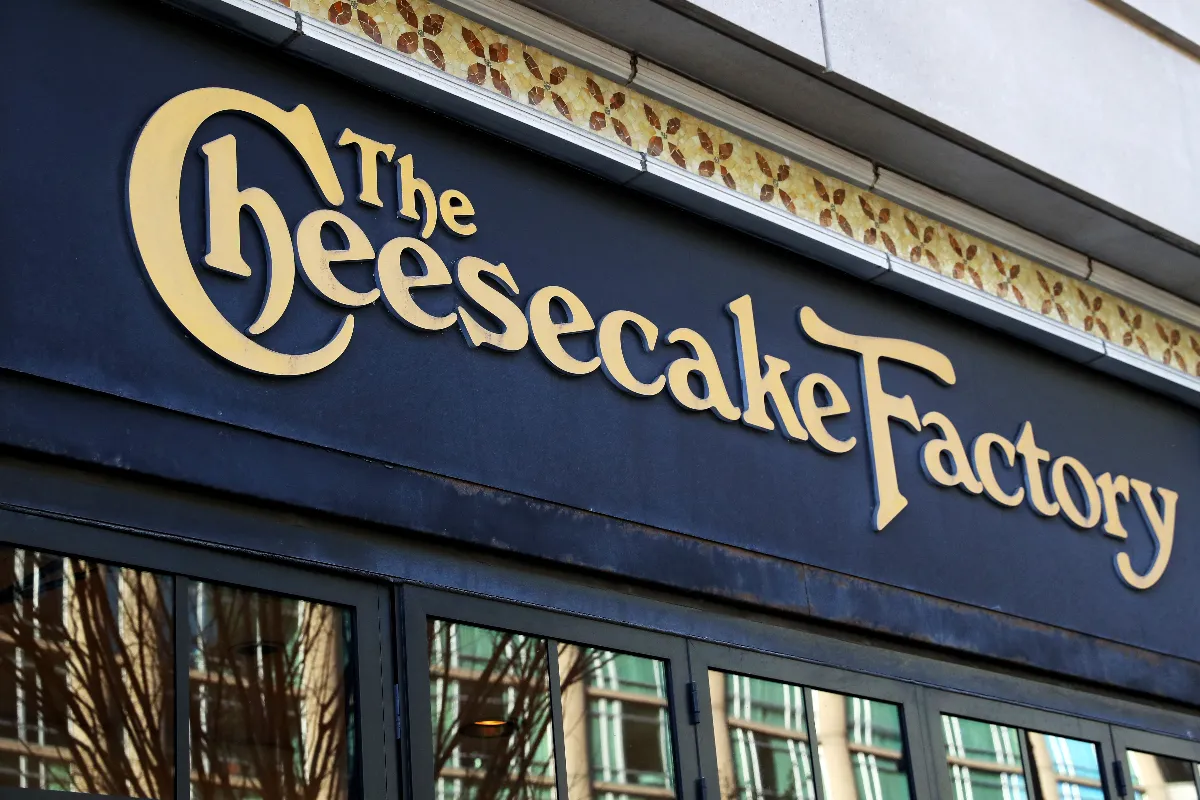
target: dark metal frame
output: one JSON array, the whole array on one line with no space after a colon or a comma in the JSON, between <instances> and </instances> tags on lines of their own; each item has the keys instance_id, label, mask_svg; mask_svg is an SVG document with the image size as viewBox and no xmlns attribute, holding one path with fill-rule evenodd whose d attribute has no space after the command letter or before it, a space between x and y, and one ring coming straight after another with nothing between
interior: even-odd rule
<instances>
[{"instance_id":1,"label":"dark metal frame","mask_svg":"<svg viewBox=\"0 0 1200 800\"><path fill-rule=\"evenodd\" d=\"M409 758L409 798L429 800L434 785L432 741L433 737L429 706L430 689L428 644L426 637L427 620L432 618L545 637L552 653L557 642L573 643L655 658L665 662L668 685L669 718L673 738L677 797L692 797L692 787L700 786L694 726L684 725L688 703L688 656L685 638L661 635L613 623L582 619L548 611L409 585L400 587L401 618L405 626L404 648L406 711ZM555 726L555 765L560 800L566 800L564 743L560 724ZM551 673L552 721L562 720L556 673Z\"/></svg>"},{"instance_id":2,"label":"dark metal frame","mask_svg":"<svg viewBox=\"0 0 1200 800\"><path fill-rule=\"evenodd\" d=\"M946 715L1002 725L1018 729L1090 742L1096 745L1103 793L1110 798L1115 797L1110 726L1104 723L974 696L926 689L924 705L927 747L926 752L931 772L935 777L936 795L948 799L954 797L952 781L945 759L945 746L941 718ZM1029 796L1034 796L1034 777L1031 771L1032 764L1025 735L1020 735L1023 774Z\"/></svg>"},{"instance_id":3,"label":"dark metal frame","mask_svg":"<svg viewBox=\"0 0 1200 800\"><path fill-rule=\"evenodd\" d=\"M933 797L927 760L922 757L927 748L923 727L920 723L923 689L914 685L779 656L713 644L690 641L689 650L692 679L696 685L701 717L708 723L699 725L698 734L702 768L706 779L717 785L718 769L714 728L710 721L711 707L708 673L713 670L803 686L810 743L815 739L813 689L887 702L900 707L904 753L912 798ZM811 747L816 797L820 800L833 800L825 797L820 764L815 747Z\"/></svg>"},{"instance_id":4,"label":"dark metal frame","mask_svg":"<svg viewBox=\"0 0 1200 800\"><path fill-rule=\"evenodd\" d=\"M116 531L102 531L93 526L0 510L0 544L66 555L173 576L176 609L187 608L187 578L327 603L351 609L354 615L355 655L354 661L360 773L364 800L400 800L395 782L389 779L395 754L385 733L395 728L391 691L392 654L385 644L390 607L386 587L330 575L317 574L283 565ZM190 796L188 740L189 698L187 671L176 668L176 799ZM187 614L175 613L175 664L187 663ZM26 789L0 787L0 800L30 800L37 793ZM57 797L81 797L78 793L54 792Z\"/></svg>"},{"instance_id":5,"label":"dark metal frame","mask_svg":"<svg viewBox=\"0 0 1200 800\"><path fill-rule=\"evenodd\" d=\"M701 610L673 606L670 612L654 597L611 593L605 584L540 571L526 564L464 562L459 555L384 534L319 521L297 527L274 513L231 508L229 502L187 494L158 497L159 490L101 485L94 499L105 507L93 519L127 519L125 526L0 508L0 542L348 606L355 609L363 789L371 798L428 800L433 787L425 619L432 616L660 658L667 662L679 797L702 797L702 776L709 779L711 798L717 796L715 743L709 722L708 672L710 668L895 703L902 707L911 787L915 797L953 797L939 718L945 713L1094 742L1099 748L1101 783L1111 799L1119 785L1113 767L1130 748L1200 763L1200 743L1186 739L1194 715L945 660L925 654L909 656L864 642L741 616L722 643L699 640L709 628L722 633L735 622ZM384 554L401 570L368 582L338 561L348 552L377 564ZM282 540L342 571L342 575L289 565L279 552ZM41 792L0 788L0 800L40 800ZM411 584L432 577L458 589L446 591ZM461 586L474 586L499 600L461 594ZM587 618L588 610L631 622L626 624ZM172 533L159 535L163 512L169 512ZM690 714L689 682L694 682L697 715ZM261 552L234 552L233 541ZM556 757L563 758L562 738L556 740ZM185 543L168 538L184 536L202 541Z\"/></svg>"}]
</instances>

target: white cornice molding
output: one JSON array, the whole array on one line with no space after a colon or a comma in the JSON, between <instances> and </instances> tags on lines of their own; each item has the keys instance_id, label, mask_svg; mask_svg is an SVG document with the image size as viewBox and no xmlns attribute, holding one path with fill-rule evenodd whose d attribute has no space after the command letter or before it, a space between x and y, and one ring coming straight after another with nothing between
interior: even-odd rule
<instances>
[{"instance_id":1,"label":"white cornice molding","mask_svg":"<svg viewBox=\"0 0 1200 800\"><path fill-rule=\"evenodd\" d=\"M1005 332L1080 363L1093 363L1104 356L1103 342L1095 337L1033 311L996 297L920 266L889 256L889 270L876 283L942 308L991 328Z\"/></svg>"},{"instance_id":2,"label":"white cornice molding","mask_svg":"<svg viewBox=\"0 0 1200 800\"><path fill-rule=\"evenodd\" d=\"M888 269L887 255L878 250L800 218L784 210L737 192L717 183L655 158L644 157L642 174L631 181L629 185L689 210L781 246L791 251L821 262L865 280L873 280Z\"/></svg>"},{"instance_id":3,"label":"white cornice molding","mask_svg":"<svg viewBox=\"0 0 1200 800\"><path fill-rule=\"evenodd\" d=\"M1089 264L1086 256L977 208L882 167L872 190L899 203L906 204L943 222L973 233L1020 254L1079 278L1088 278Z\"/></svg>"},{"instance_id":4,"label":"white cornice molding","mask_svg":"<svg viewBox=\"0 0 1200 800\"><path fill-rule=\"evenodd\" d=\"M1106 264L1093 260L1089 281L1097 286L1190 326L1200 328L1200 307L1166 291L1158 288Z\"/></svg>"},{"instance_id":5,"label":"white cornice molding","mask_svg":"<svg viewBox=\"0 0 1200 800\"><path fill-rule=\"evenodd\" d=\"M640 91L677 106L682 110L772 148L787 156L865 188L870 186L875 177L874 168L870 161L755 110L654 63L639 58L631 85Z\"/></svg>"},{"instance_id":6,"label":"white cornice molding","mask_svg":"<svg viewBox=\"0 0 1200 800\"><path fill-rule=\"evenodd\" d=\"M479 20L498 31L599 73L622 84L628 84L633 76L633 57L631 53L580 32L545 15L509 0L439 0L447 7L471 19Z\"/></svg>"},{"instance_id":7,"label":"white cornice molding","mask_svg":"<svg viewBox=\"0 0 1200 800\"><path fill-rule=\"evenodd\" d=\"M1196 408L1200 408L1200 377L1192 376L1115 344L1104 342L1105 356L1092 364L1098 369L1151 390L1174 398Z\"/></svg>"}]
</instances>

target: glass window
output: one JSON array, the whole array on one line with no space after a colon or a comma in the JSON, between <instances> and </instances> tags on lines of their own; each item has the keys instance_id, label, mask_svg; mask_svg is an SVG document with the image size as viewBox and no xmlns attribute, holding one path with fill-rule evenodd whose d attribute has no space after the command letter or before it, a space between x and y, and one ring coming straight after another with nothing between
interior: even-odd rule
<instances>
[{"instance_id":1,"label":"glass window","mask_svg":"<svg viewBox=\"0 0 1200 800\"><path fill-rule=\"evenodd\" d=\"M1129 750L1128 755L1130 781L1134 794L1134 800L1198 800L1196 780L1196 764L1183 760Z\"/></svg>"},{"instance_id":2,"label":"glass window","mask_svg":"<svg viewBox=\"0 0 1200 800\"><path fill-rule=\"evenodd\" d=\"M352 613L334 606L196 581L188 586L190 631L189 686L192 797L207 800L343 800L356 791L355 694L352 690Z\"/></svg>"},{"instance_id":3,"label":"glass window","mask_svg":"<svg viewBox=\"0 0 1200 800\"><path fill-rule=\"evenodd\" d=\"M570 800L614 800L632 797L671 798L675 796L674 757L665 663L655 659L575 645L560 644L558 655L564 730L566 773Z\"/></svg>"},{"instance_id":4,"label":"glass window","mask_svg":"<svg viewBox=\"0 0 1200 800\"><path fill-rule=\"evenodd\" d=\"M714 671L709 672L709 683L721 800L814 800L815 794L805 705L804 688L794 685Z\"/></svg>"},{"instance_id":5,"label":"glass window","mask_svg":"<svg viewBox=\"0 0 1200 800\"><path fill-rule=\"evenodd\" d=\"M0 786L162 799L174 797L174 619L172 579L153 573L0 545Z\"/></svg>"},{"instance_id":6,"label":"glass window","mask_svg":"<svg viewBox=\"0 0 1200 800\"><path fill-rule=\"evenodd\" d=\"M430 707L432 718L436 797L440 800L548 800L556 797L548 650L544 639L433 619L428 625L430 668Z\"/></svg>"},{"instance_id":7,"label":"glass window","mask_svg":"<svg viewBox=\"0 0 1200 800\"><path fill-rule=\"evenodd\" d=\"M1095 744L1064 737L1032 732L1025 732L1032 765L1032 777L1035 787L1035 797L1050 800L1060 798L1064 800L1104 800L1098 753Z\"/></svg>"},{"instance_id":8,"label":"glass window","mask_svg":"<svg viewBox=\"0 0 1200 800\"><path fill-rule=\"evenodd\" d=\"M901 711L899 705L858 697L813 690L813 708L817 740L817 749L825 800L907 800L911 797Z\"/></svg>"},{"instance_id":9,"label":"glass window","mask_svg":"<svg viewBox=\"0 0 1200 800\"><path fill-rule=\"evenodd\" d=\"M1098 753L1093 743L990 723L943 715L942 724L945 739L947 763L956 800L1020 800L1030 796L1041 800L1104 800ZM1030 762L1027 770L1021 744L1027 749Z\"/></svg>"}]
</instances>

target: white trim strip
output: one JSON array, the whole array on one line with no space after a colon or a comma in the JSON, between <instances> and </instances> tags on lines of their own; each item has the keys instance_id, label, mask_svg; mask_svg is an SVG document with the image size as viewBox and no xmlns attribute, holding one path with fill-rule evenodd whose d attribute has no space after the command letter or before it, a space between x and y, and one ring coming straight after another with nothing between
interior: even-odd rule
<instances>
[{"instance_id":1,"label":"white trim strip","mask_svg":"<svg viewBox=\"0 0 1200 800\"><path fill-rule=\"evenodd\" d=\"M1145 282L1106 264L1092 260L1089 282L1115 294L1121 296L1192 327L1200 328L1200 307L1179 297Z\"/></svg>"},{"instance_id":2,"label":"white trim strip","mask_svg":"<svg viewBox=\"0 0 1200 800\"><path fill-rule=\"evenodd\" d=\"M887 257L879 251L790 214L784 210L756 200L668 163L645 156L643 173L631 181L630 185L677 205L817 260L866 280L873 280L888 269Z\"/></svg>"},{"instance_id":3,"label":"white trim strip","mask_svg":"<svg viewBox=\"0 0 1200 800\"><path fill-rule=\"evenodd\" d=\"M1171 397L1200 409L1200 377L1194 377L1117 345L1105 343L1105 357L1093 363L1096 368L1140 386Z\"/></svg>"},{"instance_id":4,"label":"white trim strip","mask_svg":"<svg viewBox=\"0 0 1200 800\"><path fill-rule=\"evenodd\" d=\"M876 178L873 163L824 140L801 131L644 59L639 58L631 86L647 94L673 104L682 110L770 147L787 156L865 188L869 187Z\"/></svg>"},{"instance_id":5,"label":"white trim strip","mask_svg":"<svg viewBox=\"0 0 1200 800\"><path fill-rule=\"evenodd\" d=\"M382 48L337 26L288 11L267 0L166 0L231 24L252 35L286 45L286 49L376 87L617 182L625 184L848 273L934 305L1151 390L1200 408L1200 380L1120 347L916 265L890 257L870 247L662 161L651 158L395 52ZM879 181L892 189L907 186L951 210L959 206L978 217L980 225L972 226L981 235L1081 277L1088 277L1087 258L905 179L885 172ZM1123 285L1122 294L1162 292L1151 287L1120 283L1119 272L1098 263L1098 286ZM1011 238L996 233L1002 228L1020 235L1029 247L1016 247ZM908 194L892 198L936 213Z\"/></svg>"},{"instance_id":6,"label":"white trim strip","mask_svg":"<svg viewBox=\"0 0 1200 800\"><path fill-rule=\"evenodd\" d=\"M582 33L545 15L509 0L438 0L445 6L471 19L479 20L498 31L601 74L622 84L628 84L633 76L633 54Z\"/></svg>"},{"instance_id":7,"label":"white trim strip","mask_svg":"<svg viewBox=\"0 0 1200 800\"><path fill-rule=\"evenodd\" d=\"M991 328L1005 332L1080 363L1092 363L1104 356L1105 350L1101 340L1036 312L1011 303L924 268L889 256L889 272L874 282L947 310Z\"/></svg>"},{"instance_id":8,"label":"white trim strip","mask_svg":"<svg viewBox=\"0 0 1200 800\"><path fill-rule=\"evenodd\" d=\"M1013 251L1079 278L1088 278L1089 264L1086 256L954 198L886 169L882 168L872 190L899 203L908 205L939 220L980 236Z\"/></svg>"}]
</instances>

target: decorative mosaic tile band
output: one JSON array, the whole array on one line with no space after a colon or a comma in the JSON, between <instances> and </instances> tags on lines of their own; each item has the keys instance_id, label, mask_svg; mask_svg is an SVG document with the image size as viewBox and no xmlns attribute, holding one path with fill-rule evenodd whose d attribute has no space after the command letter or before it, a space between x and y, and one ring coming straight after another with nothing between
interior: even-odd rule
<instances>
[{"instance_id":1,"label":"decorative mosaic tile band","mask_svg":"<svg viewBox=\"0 0 1200 800\"><path fill-rule=\"evenodd\" d=\"M466 81L524 103L649 156L669 161L684 169L903 259L1192 375L1200 376L1200 333L1090 285L807 166L626 87L424 0L275 0L306 15L333 22L388 49L408 55Z\"/></svg>"}]
</instances>

